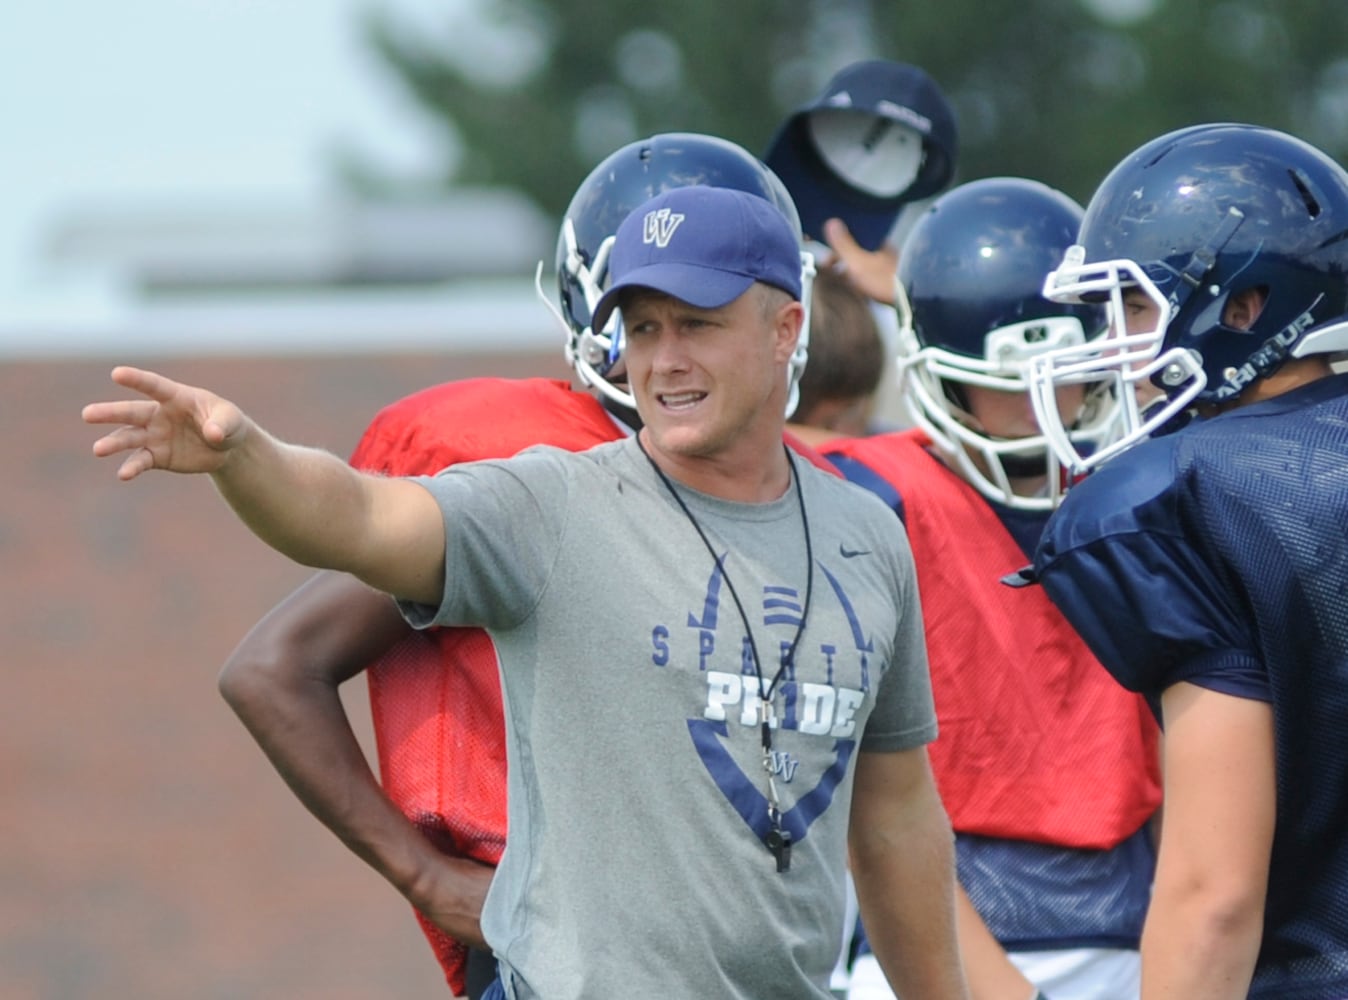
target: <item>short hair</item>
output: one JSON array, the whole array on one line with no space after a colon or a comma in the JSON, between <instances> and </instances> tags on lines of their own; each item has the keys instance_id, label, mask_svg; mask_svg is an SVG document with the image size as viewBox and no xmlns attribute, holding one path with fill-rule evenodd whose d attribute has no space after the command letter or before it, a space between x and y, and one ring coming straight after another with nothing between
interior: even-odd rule
<instances>
[{"instance_id":1,"label":"short hair","mask_svg":"<svg viewBox=\"0 0 1348 1000\"><path fill-rule=\"evenodd\" d=\"M808 424L811 410L821 402L866 397L877 393L885 367L885 345L872 309L871 300L852 285L845 275L824 267L814 278L810 307L810 333L807 363L799 384L799 402L791 420Z\"/></svg>"},{"instance_id":2,"label":"short hair","mask_svg":"<svg viewBox=\"0 0 1348 1000\"><path fill-rule=\"evenodd\" d=\"M757 281L752 287L757 298L761 314L765 321L771 321L781 308L793 302L799 301L789 292L772 285Z\"/></svg>"}]
</instances>

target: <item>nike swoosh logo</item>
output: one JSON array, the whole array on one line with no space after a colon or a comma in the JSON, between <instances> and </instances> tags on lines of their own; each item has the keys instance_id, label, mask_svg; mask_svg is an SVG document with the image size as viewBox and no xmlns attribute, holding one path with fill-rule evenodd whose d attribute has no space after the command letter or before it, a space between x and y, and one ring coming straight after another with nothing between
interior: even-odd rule
<instances>
[{"instance_id":1,"label":"nike swoosh logo","mask_svg":"<svg viewBox=\"0 0 1348 1000\"><path fill-rule=\"evenodd\" d=\"M844 543L840 543L839 552L842 557L846 559L850 559L858 556L870 554L870 550L852 549L847 548Z\"/></svg>"}]
</instances>

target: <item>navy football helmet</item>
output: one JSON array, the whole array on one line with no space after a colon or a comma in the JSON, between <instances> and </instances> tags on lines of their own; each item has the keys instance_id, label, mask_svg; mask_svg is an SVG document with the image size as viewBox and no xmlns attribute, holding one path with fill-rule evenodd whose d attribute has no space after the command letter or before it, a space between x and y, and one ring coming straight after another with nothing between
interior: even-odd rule
<instances>
[{"instance_id":1,"label":"navy football helmet","mask_svg":"<svg viewBox=\"0 0 1348 1000\"><path fill-rule=\"evenodd\" d=\"M592 311L605 290L610 250L619 225L635 208L664 191L685 186L706 185L736 189L759 195L775 205L789 220L799 239L801 231L798 213L784 185L766 165L734 142L697 133L664 133L630 143L605 158L578 187L564 216L555 256L560 311L541 287L542 263L535 276L538 293L560 321L567 335L565 356L582 381L610 401L635 411L635 400L626 386L621 319L616 310L600 331L592 329ZM802 251L802 300L806 318L790 367L787 415L796 407L798 381L808 355L809 293L815 268L813 256Z\"/></svg>"},{"instance_id":2,"label":"navy football helmet","mask_svg":"<svg viewBox=\"0 0 1348 1000\"><path fill-rule=\"evenodd\" d=\"M1270 129L1242 124L1208 124L1177 130L1145 144L1112 169L1089 203L1077 241L1045 283L1045 294L1062 302L1103 301L1109 311L1110 335L1098 343L1037 358L1033 372L1036 410L1062 460L1083 471L1150 435L1175 427L1190 408L1231 402L1255 380L1273 373L1289 358L1348 349L1348 173L1325 154L1299 139ZM1113 446L1082 456L1061 433L1050 429L1052 385L1103 377L1114 379L1125 410L1124 431ZM1247 331L1223 323L1224 310L1232 295L1255 289L1264 294L1263 309ZM1134 287L1147 294L1160 312L1153 329L1128 331L1123 292ZM1133 398L1138 388L1165 398L1140 408Z\"/></svg>"},{"instance_id":3,"label":"navy football helmet","mask_svg":"<svg viewBox=\"0 0 1348 1000\"><path fill-rule=\"evenodd\" d=\"M969 411L965 386L978 386L1009 392L1027 393L1027 360L1047 350L1082 344L1103 330L1104 312L1098 305L1052 303L1042 296L1044 277L1075 239L1082 209L1063 193L1029 179L998 177L967 182L938 197L916 222L901 248L896 295L899 318L898 359L904 403L911 418L984 496L1017 509L1051 509L1059 501L1063 484L1060 469L1043 435L997 439L980 428ZM1072 415L1072 437L1087 449L1112 433L1116 407L1109 391L1088 391L1083 407ZM1031 497L1014 494L1010 479L1047 476L1045 494Z\"/></svg>"}]
</instances>

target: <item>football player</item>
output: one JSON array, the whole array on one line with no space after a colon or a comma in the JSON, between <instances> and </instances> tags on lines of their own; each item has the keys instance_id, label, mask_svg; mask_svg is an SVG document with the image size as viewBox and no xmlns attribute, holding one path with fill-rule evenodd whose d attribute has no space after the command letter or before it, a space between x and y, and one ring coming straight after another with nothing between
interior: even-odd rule
<instances>
[{"instance_id":1,"label":"football player","mask_svg":"<svg viewBox=\"0 0 1348 1000\"><path fill-rule=\"evenodd\" d=\"M1103 302L1110 313L1109 338L1044 355L1032 371L1037 408L1062 461L1097 470L1071 489L1049 526L1034 562L1045 589L1119 683L1151 700L1164 727L1165 810L1155 887L1142 940L1145 997L1296 998L1348 996L1348 752L1342 736L1348 685L1348 378L1335 372L1331 360L1348 344L1348 174L1327 155L1293 136L1245 124L1209 124L1171 132L1141 146L1118 163L1091 198L1077 239L1046 283L1046 293L1063 302ZM1164 393L1164 405L1143 410L1125 405L1127 431L1115 444L1090 454L1073 447L1049 398L1063 387L1109 378L1126 404L1134 385L1149 384Z\"/></svg>"},{"instance_id":2,"label":"football player","mask_svg":"<svg viewBox=\"0 0 1348 1000\"><path fill-rule=\"evenodd\" d=\"M1075 238L1082 209L1065 195L1034 180L1005 177L971 181L939 196L914 224L899 255L898 290L900 382L913 429L822 445L845 476L885 498L902 520L912 546L919 579L940 736L931 749L933 767L956 834L961 901L961 945L972 988L984 996L1029 997L1036 987L1055 1000L1138 997L1138 942L1153 870L1154 853L1147 824L1160 799L1153 723L1142 699L1115 686L1059 612L1038 589L1011 590L999 580L1027 562L1062 491L1062 469L1036 424L1025 376L1027 359L1052 348L1084 343L1102 329L1103 312L1095 305L1049 303L1041 294L1044 276ZM1074 384L1060 391L1057 402L1074 417L1067 435L1085 451L1114 434L1119 406L1106 385ZM849 995L856 999L892 996L862 949Z\"/></svg>"}]
</instances>

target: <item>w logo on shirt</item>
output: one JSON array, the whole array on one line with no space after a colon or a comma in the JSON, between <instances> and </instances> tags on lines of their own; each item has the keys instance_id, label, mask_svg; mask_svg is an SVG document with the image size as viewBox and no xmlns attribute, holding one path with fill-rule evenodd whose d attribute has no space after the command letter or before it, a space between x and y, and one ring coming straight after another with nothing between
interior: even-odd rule
<instances>
[{"instance_id":1,"label":"w logo on shirt","mask_svg":"<svg viewBox=\"0 0 1348 1000\"><path fill-rule=\"evenodd\" d=\"M662 249L667 247L675 231L685 218L684 214L671 212L669 208L662 208L646 214L644 218L643 235L643 243L648 244L653 244Z\"/></svg>"}]
</instances>

